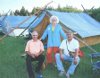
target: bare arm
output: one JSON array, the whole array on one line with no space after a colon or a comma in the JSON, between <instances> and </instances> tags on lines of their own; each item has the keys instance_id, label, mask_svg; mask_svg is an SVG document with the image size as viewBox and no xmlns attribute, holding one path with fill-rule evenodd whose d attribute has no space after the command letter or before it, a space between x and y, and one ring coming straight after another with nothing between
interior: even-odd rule
<instances>
[{"instance_id":1,"label":"bare arm","mask_svg":"<svg viewBox=\"0 0 100 78\"><path fill-rule=\"evenodd\" d=\"M79 51L79 49L77 49L75 50L75 54L74 58L78 57L79 53L78 55Z\"/></svg>"},{"instance_id":2,"label":"bare arm","mask_svg":"<svg viewBox=\"0 0 100 78\"><path fill-rule=\"evenodd\" d=\"M76 49L75 51L74 60L74 64L77 64L77 60L79 49Z\"/></svg>"}]
</instances>

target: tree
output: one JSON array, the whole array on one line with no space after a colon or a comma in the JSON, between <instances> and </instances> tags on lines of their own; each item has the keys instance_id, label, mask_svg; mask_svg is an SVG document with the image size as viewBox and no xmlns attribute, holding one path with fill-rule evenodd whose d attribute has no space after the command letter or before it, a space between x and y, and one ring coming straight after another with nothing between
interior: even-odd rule
<instances>
[{"instance_id":1,"label":"tree","mask_svg":"<svg viewBox=\"0 0 100 78\"><path fill-rule=\"evenodd\" d=\"M13 13L15 14L14 15L27 16L31 14L27 11L29 10L27 10L22 6L23 7L19 10L21 11L17 10Z\"/></svg>"},{"instance_id":2,"label":"tree","mask_svg":"<svg viewBox=\"0 0 100 78\"><path fill-rule=\"evenodd\" d=\"M62 11L62 7L61 9L60 5L57 6L59 7L55 10L60 11Z\"/></svg>"},{"instance_id":3,"label":"tree","mask_svg":"<svg viewBox=\"0 0 100 78\"><path fill-rule=\"evenodd\" d=\"M26 10L26 16L30 16L32 14L28 12L28 10Z\"/></svg>"},{"instance_id":4,"label":"tree","mask_svg":"<svg viewBox=\"0 0 100 78\"><path fill-rule=\"evenodd\" d=\"M22 16L26 16L27 15L26 12L25 7L24 9L23 5L20 11L20 15Z\"/></svg>"},{"instance_id":5,"label":"tree","mask_svg":"<svg viewBox=\"0 0 100 78\"><path fill-rule=\"evenodd\" d=\"M55 9L55 10L63 12L82 12L82 11L76 8L71 7L73 6L67 6L66 4L66 7L62 7L62 9L59 4L57 9Z\"/></svg>"},{"instance_id":6,"label":"tree","mask_svg":"<svg viewBox=\"0 0 100 78\"><path fill-rule=\"evenodd\" d=\"M10 15L12 15L13 17L14 14L11 10Z\"/></svg>"},{"instance_id":7,"label":"tree","mask_svg":"<svg viewBox=\"0 0 100 78\"><path fill-rule=\"evenodd\" d=\"M86 10L90 16L94 18L95 19L100 22L100 7L98 8Z\"/></svg>"},{"instance_id":8,"label":"tree","mask_svg":"<svg viewBox=\"0 0 100 78\"><path fill-rule=\"evenodd\" d=\"M15 10L14 15L19 16L17 15L21 15L20 14L19 10Z\"/></svg>"},{"instance_id":9,"label":"tree","mask_svg":"<svg viewBox=\"0 0 100 78\"><path fill-rule=\"evenodd\" d=\"M38 7L34 7L32 10L31 14L33 14L37 12L40 8Z\"/></svg>"},{"instance_id":10,"label":"tree","mask_svg":"<svg viewBox=\"0 0 100 78\"><path fill-rule=\"evenodd\" d=\"M47 10L54 10L54 8L52 7L47 7L46 11Z\"/></svg>"}]
</instances>

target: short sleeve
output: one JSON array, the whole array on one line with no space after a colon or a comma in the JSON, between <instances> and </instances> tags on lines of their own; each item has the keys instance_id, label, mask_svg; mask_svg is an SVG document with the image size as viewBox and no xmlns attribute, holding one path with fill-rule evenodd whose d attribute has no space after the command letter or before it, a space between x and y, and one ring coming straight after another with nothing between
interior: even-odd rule
<instances>
[{"instance_id":1,"label":"short sleeve","mask_svg":"<svg viewBox=\"0 0 100 78\"><path fill-rule=\"evenodd\" d=\"M64 49L65 44L66 40L63 40L59 48L62 49Z\"/></svg>"},{"instance_id":2,"label":"short sleeve","mask_svg":"<svg viewBox=\"0 0 100 78\"><path fill-rule=\"evenodd\" d=\"M44 51L44 46L42 42L40 40L40 50L43 51Z\"/></svg>"},{"instance_id":3,"label":"short sleeve","mask_svg":"<svg viewBox=\"0 0 100 78\"><path fill-rule=\"evenodd\" d=\"M79 42L77 40L75 43L75 49L79 49Z\"/></svg>"},{"instance_id":4,"label":"short sleeve","mask_svg":"<svg viewBox=\"0 0 100 78\"><path fill-rule=\"evenodd\" d=\"M28 51L29 51L29 41L28 41L25 48L25 52Z\"/></svg>"}]
</instances>

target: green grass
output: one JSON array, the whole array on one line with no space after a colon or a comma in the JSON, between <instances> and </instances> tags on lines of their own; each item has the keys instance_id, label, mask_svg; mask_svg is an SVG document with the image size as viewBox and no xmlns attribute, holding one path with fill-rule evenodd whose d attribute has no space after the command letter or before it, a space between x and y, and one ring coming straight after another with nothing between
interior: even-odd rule
<instances>
[{"instance_id":1,"label":"green grass","mask_svg":"<svg viewBox=\"0 0 100 78\"><path fill-rule=\"evenodd\" d=\"M26 69L25 58L22 58L20 55L25 52L24 51L26 41L22 38L6 37L8 38L6 38L1 42L0 43L0 78L28 78L28 77ZM82 58L81 59L80 65L78 67L75 73L71 78L95 78L93 77L97 78L100 78L100 75L97 75L93 74L91 66L90 57L87 55L92 52L86 47L85 47L81 49L85 52L85 56ZM43 70L43 74L44 78L65 78L63 77L58 77L58 73L56 68L50 69L49 65L47 68ZM100 44L98 44L94 46L91 46L96 49L99 53L100 51ZM65 69L68 69L68 65L66 63L65 65Z\"/></svg>"}]
</instances>

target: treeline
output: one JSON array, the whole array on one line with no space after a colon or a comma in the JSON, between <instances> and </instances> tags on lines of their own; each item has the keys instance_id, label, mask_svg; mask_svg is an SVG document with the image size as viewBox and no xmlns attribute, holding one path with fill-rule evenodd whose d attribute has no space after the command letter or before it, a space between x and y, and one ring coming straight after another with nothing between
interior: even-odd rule
<instances>
[{"instance_id":1,"label":"treeline","mask_svg":"<svg viewBox=\"0 0 100 78\"><path fill-rule=\"evenodd\" d=\"M38 10L42 8L37 7L34 7L30 13L27 9L26 10L23 6L20 10L15 10L15 12L12 12L11 10L10 15L16 15L17 16L18 15L23 16L32 15L38 11ZM82 11L76 8L74 8L70 6L68 6L61 8L59 4L58 6L59 7L55 9L51 7L48 7L45 9L49 10L53 10L67 12L82 12Z\"/></svg>"},{"instance_id":2,"label":"treeline","mask_svg":"<svg viewBox=\"0 0 100 78\"><path fill-rule=\"evenodd\" d=\"M13 13L11 10L10 15L23 16L28 16L32 15L38 11L38 10L42 8L37 7L34 7L30 13L27 9L24 8L24 6L19 10L15 10ZM52 10L64 12L85 12L76 8L71 7L73 6L60 7L60 5L58 5L58 7L56 9L52 7L48 7L45 9L50 10ZM100 7L95 9L94 8L86 10L84 11L87 13L95 19L100 22Z\"/></svg>"}]
</instances>

